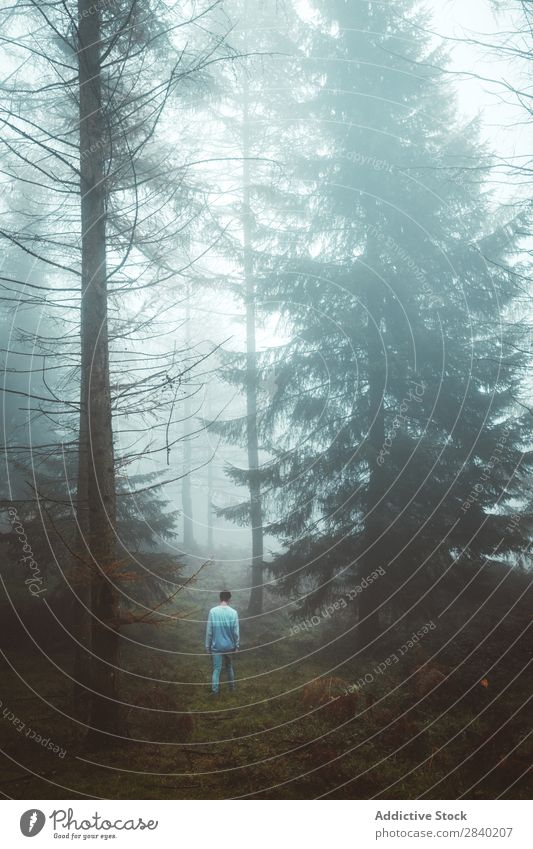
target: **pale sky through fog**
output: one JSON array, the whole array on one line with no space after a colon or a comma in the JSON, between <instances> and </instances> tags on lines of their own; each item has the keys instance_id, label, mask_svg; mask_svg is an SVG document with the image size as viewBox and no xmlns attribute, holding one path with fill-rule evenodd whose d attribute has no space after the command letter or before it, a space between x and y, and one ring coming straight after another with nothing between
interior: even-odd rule
<instances>
[{"instance_id":1,"label":"pale sky through fog","mask_svg":"<svg viewBox=\"0 0 533 849\"><path fill-rule=\"evenodd\" d=\"M504 87L489 80L503 80L524 84L525 69L502 57L498 58L495 51L487 47L456 42L452 39L473 39L490 45L498 41L498 33L513 31L512 22L509 13L495 15L490 0L432 0L430 7L433 11L435 31L447 38L446 44L451 52L450 70L473 73L486 79L473 79L466 76L453 76L460 109L465 116L481 116L484 137L495 152L503 156L526 155L531 151L532 129L524 121L524 112L512 103L514 95L505 92Z\"/></svg>"},{"instance_id":2,"label":"pale sky through fog","mask_svg":"<svg viewBox=\"0 0 533 849\"><path fill-rule=\"evenodd\" d=\"M508 12L495 14L493 0L427 0L420 8L430 9L433 19L431 30L436 36L435 44L444 43L449 51L450 59L449 65L450 79L457 93L460 117L465 120L480 116L482 139L486 141L490 150L505 158L516 156L528 157L533 147L533 129L525 119L524 111L514 101L512 93L506 91L498 81L516 83L523 88L528 85L527 79L528 67L499 56L489 45L500 43L502 32L515 33L518 15L513 19ZM300 0L299 5L300 13L312 19L312 1ZM473 39L489 46L462 43L460 39ZM469 74L474 74L485 79L473 79ZM498 180L504 193L506 185ZM391 0L372 0L372 2L388 2ZM516 194L516 183L512 190Z\"/></svg>"}]
</instances>

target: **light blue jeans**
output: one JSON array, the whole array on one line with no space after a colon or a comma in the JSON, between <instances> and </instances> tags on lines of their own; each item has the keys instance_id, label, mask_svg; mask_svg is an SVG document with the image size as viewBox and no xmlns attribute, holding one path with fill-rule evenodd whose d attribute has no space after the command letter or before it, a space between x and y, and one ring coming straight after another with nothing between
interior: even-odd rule
<instances>
[{"instance_id":1,"label":"light blue jeans","mask_svg":"<svg viewBox=\"0 0 533 849\"><path fill-rule=\"evenodd\" d=\"M235 690L235 676L232 661L232 655L228 654L212 653L213 661L212 688L214 693L218 693L220 688L220 677L222 666L222 661L224 658L224 663L229 685L231 690Z\"/></svg>"}]
</instances>

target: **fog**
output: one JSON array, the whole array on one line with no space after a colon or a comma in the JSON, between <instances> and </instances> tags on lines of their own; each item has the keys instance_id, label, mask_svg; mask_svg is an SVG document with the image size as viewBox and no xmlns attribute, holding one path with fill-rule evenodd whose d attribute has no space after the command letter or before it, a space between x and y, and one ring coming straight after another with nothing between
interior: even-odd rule
<instances>
[{"instance_id":1,"label":"fog","mask_svg":"<svg viewBox=\"0 0 533 849\"><path fill-rule=\"evenodd\" d=\"M2 58L0 165L2 452L1 510L3 654L9 720L2 725L11 798L54 795L52 773L69 793L84 795L103 772L102 798L457 798L526 798L531 749L526 712L532 526L531 245L531 3L316 0L181 2L121 0L65 2L0 7ZM40 748L12 732L27 700L26 724L68 756ZM230 752L236 772L224 777Z\"/></svg>"}]
</instances>

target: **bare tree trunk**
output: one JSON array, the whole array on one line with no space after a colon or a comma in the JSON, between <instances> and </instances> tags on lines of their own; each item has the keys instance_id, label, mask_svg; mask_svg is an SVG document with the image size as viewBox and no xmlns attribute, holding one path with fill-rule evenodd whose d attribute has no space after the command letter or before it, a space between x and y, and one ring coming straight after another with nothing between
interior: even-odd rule
<instances>
[{"instance_id":1,"label":"bare tree trunk","mask_svg":"<svg viewBox=\"0 0 533 849\"><path fill-rule=\"evenodd\" d=\"M186 554L193 551L195 546L192 513L193 514L190 476L191 472L192 453L190 440L187 437L187 420L190 415L190 401L186 399L184 407L184 426L182 496L183 530L183 548Z\"/></svg>"},{"instance_id":2,"label":"bare tree trunk","mask_svg":"<svg viewBox=\"0 0 533 849\"><path fill-rule=\"evenodd\" d=\"M208 449L209 455L207 465L207 552L209 556L213 556L214 537L213 516L213 466L214 458L210 458L211 450L209 445ZM211 396L208 389L207 402L207 419L211 421L212 411Z\"/></svg>"},{"instance_id":3,"label":"bare tree trunk","mask_svg":"<svg viewBox=\"0 0 533 849\"><path fill-rule=\"evenodd\" d=\"M243 238L243 260L246 306L246 395L247 417L247 441L252 540L252 586L249 604L249 615L257 615L263 611L263 569L264 561L262 503L259 473L259 460L257 418L257 374L256 351L256 317L255 288L252 247L250 168L251 147L250 142L249 90L248 81L245 75L243 89L243 122L242 126L243 170L243 211L242 216Z\"/></svg>"},{"instance_id":4,"label":"bare tree trunk","mask_svg":"<svg viewBox=\"0 0 533 849\"><path fill-rule=\"evenodd\" d=\"M92 626L90 613L91 609L91 573L89 545L88 484L88 442L87 417L84 405L86 392L82 373L80 397L80 418L77 487L76 519L77 525L71 569L70 582L73 590L72 605L72 633L76 643L74 649L74 671L73 712L78 719L85 722L87 718L91 681Z\"/></svg>"},{"instance_id":5,"label":"bare tree trunk","mask_svg":"<svg viewBox=\"0 0 533 849\"><path fill-rule=\"evenodd\" d=\"M369 233L367 239L366 262L369 268L366 290L367 327L366 342L368 362L369 424L368 440L370 445L369 456L370 473L368 485L363 540L364 551L359 568L359 577L364 578L380 565L379 559L384 546L380 540L383 530L380 500L383 496L383 470L377 461L385 439L384 396L386 375L385 368L385 359L380 332L384 306L380 283L372 270L377 268L379 257L377 249L375 232L376 216L373 207L367 214L367 225ZM371 645L381 634L380 602L383 596L382 585L377 581L367 586L360 596L358 608L359 615L358 636L359 645L371 652L376 647Z\"/></svg>"},{"instance_id":6,"label":"bare tree trunk","mask_svg":"<svg viewBox=\"0 0 533 849\"><path fill-rule=\"evenodd\" d=\"M183 475L181 484L182 496L183 528L183 546L185 553L191 553L195 548L191 486L192 448L189 436L191 411L191 399L187 393L184 402L183 427ZM190 351L191 339L190 316L190 284L188 284L186 295L185 335L185 350Z\"/></svg>"},{"instance_id":7,"label":"bare tree trunk","mask_svg":"<svg viewBox=\"0 0 533 849\"><path fill-rule=\"evenodd\" d=\"M99 5L91 0L78 0L78 39L82 255L81 358L85 397L82 404L82 414L87 416L89 545L92 563L93 663L91 711L91 741L100 741L99 730L111 734L121 732L117 694L117 673L119 643L118 626L118 594L113 585L112 566L116 559L115 520L116 516L114 458L110 389L107 302L105 145L106 127L102 110L102 85L100 51L101 29Z\"/></svg>"}]
</instances>

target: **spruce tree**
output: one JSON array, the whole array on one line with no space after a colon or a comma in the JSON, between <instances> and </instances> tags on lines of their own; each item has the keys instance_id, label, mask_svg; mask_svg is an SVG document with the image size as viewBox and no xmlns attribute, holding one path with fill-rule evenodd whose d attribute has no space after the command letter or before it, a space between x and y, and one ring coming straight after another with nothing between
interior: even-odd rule
<instances>
[{"instance_id":1,"label":"spruce tree","mask_svg":"<svg viewBox=\"0 0 533 849\"><path fill-rule=\"evenodd\" d=\"M510 530L505 513L528 467L521 451L527 426L514 402L518 387L516 332L506 319L517 291L508 266L516 249L517 222L497 221L482 185L470 169L486 156L477 141L476 127L459 124L453 94L439 68L446 59L420 32L423 19L418 4L405 0L382 4L350 0L329 0L315 4L315 27L301 75L314 94L302 103L300 116L307 133L302 155L294 160L310 215L291 253L264 279L263 298L275 302L293 339L275 359L277 390L268 414L262 420L262 442L276 458L262 473L262 485L271 514L270 530L284 541L286 549L273 566L284 587L301 594L304 609L311 610L364 580L380 567L386 573L359 594L359 644L372 652L383 629L383 617L426 616L440 590L469 578L483 556L517 550L527 542L517 527Z\"/></svg>"}]
</instances>

